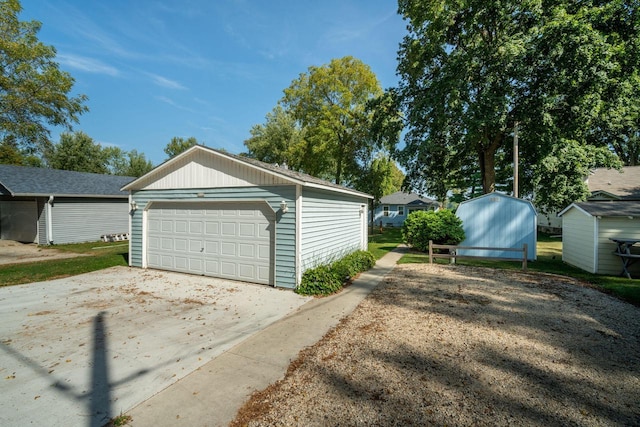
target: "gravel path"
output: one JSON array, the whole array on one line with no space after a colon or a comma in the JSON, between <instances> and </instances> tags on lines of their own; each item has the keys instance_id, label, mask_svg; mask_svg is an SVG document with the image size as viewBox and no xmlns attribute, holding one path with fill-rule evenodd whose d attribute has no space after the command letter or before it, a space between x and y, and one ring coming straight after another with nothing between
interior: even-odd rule
<instances>
[{"instance_id":1,"label":"gravel path","mask_svg":"<svg viewBox=\"0 0 640 427\"><path fill-rule=\"evenodd\" d=\"M313 347L303 350L283 380L254 395L241 410L233 425L265 426L434 425L537 425L587 426L640 425L640 309L563 277L471 267L414 264L399 266L351 315Z\"/></svg>"}]
</instances>

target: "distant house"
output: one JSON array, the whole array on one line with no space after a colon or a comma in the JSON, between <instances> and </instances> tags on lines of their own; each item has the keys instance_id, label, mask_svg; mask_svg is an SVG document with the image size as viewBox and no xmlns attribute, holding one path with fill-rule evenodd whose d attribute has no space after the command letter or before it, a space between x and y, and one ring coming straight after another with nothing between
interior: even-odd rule
<instances>
[{"instance_id":1,"label":"distant house","mask_svg":"<svg viewBox=\"0 0 640 427\"><path fill-rule=\"evenodd\" d=\"M42 245L97 241L105 234L120 233L127 233L129 229L129 210L128 193L120 190L123 186L132 181L134 177L117 176L11 165L0 165L0 240L13 240L28 243L37 243Z\"/></svg>"},{"instance_id":2,"label":"distant house","mask_svg":"<svg viewBox=\"0 0 640 427\"><path fill-rule=\"evenodd\" d=\"M536 232L536 210L530 201L495 192L462 202L455 213L461 219L466 238L459 246L523 249L523 244L527 243L528 251L527 258L534 261L537 255L536 248L537 239ZM459 250L457 254L464 255L503 258L515 258L520 255L509 251L481 250Z\"/></svg>"},{"instance_id":3,"label":"distant house","mask_svg":"<svg viewBox=\"0 0 640 427\"><path fill-rule=\"evenodd\" d=\"M408 214L417 210L434 210L439 207L439 203L432 199L420 196L414 193L407 193L401 191L380 198L380 203L376 208L374 212L374 224L379 225L381 222L383 226L391 226L398 227L402 226Z\"/></svg>"},{"instance_id":4,"label":"distant house","mask_svg":"<svg viewBox=\"0 0 640 427\"><path fill-rule=\"evenodd\" d=\"M616 201L591 201L571 204L559 214L563 223L563 233L562 237L563 249L563 261L591 273L597 274L618 275L622 270L622 263L619 257L613 254L617 245L609 239L613 238L640 239L640 201L628 200L618 200ZM640 271L640 263L635 263L629 271L634 275L638 275Z\"/></svg>"},{"instance_id":5,"label":"distant house","mask_svg":"<svg viewBox=\"0 0 640 427\"><path fill-rule=\"evenodd\" d=\"M608 200L640 200L640 166L626 166L621 171L614 169L600 168L593 171L586 180L587 185L591 194L587 201ZM558 215L554 214L544 215L538 215L538 227L543 230L556 231L561 231L563 221Z\"/></svg>"}]
</instances>

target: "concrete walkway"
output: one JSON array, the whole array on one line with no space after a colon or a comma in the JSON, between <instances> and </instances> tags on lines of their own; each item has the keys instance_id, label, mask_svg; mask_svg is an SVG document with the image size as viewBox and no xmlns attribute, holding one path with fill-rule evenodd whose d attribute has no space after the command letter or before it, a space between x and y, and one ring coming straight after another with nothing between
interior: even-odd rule
<instances>
[{"instance_id":1,"label":"concrete walkway","mask_svg":"<svg viewBox=\"0 0 640 427\"><path fill-rule=\"evenodd\" d=\"M379 260L374 268L362 274L348 287L338 294L329 297L313 299L294 312L247 339L128 412L134 427L155 426L227 426L235 417L236 413L253 392L262 389L284 377L289 365L303 348L314 345L343 318L350 314L357 306L380 282L394 267L406 250L400 246Z\"/></svg>"}]
</instances>

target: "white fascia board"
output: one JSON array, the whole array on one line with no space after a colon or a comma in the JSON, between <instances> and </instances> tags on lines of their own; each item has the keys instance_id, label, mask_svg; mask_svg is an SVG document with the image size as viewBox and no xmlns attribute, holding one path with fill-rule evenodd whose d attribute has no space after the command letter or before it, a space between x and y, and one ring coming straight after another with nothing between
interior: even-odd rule
<instances>
[{"instance_id":1,"label":"white fascia board","mask_svg":"<svg viewBox=\"0 0 640 427\"><path fill-rule=\"evenodd\" d=\"M373 199L374 197L368 194L356 191L357 190L351 190L347 188L338 188L312 183L302 183L306 187L325 190L328 191L337 192L350 195L369 199Z\"/></svg>"}]
</instances>

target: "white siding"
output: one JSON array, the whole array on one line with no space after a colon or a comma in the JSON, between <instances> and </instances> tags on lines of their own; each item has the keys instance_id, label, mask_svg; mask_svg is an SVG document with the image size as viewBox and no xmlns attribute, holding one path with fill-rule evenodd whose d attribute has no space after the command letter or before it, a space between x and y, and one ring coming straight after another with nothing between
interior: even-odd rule
<instances>
[{"instance_id":1,"label":"white siding","mask_svg":"<svg viewBox=\"0 0 640 427\"><path fill-rule=\"evenodd\" d=\"M595 273L595 239L594 235L596 218L589 215L573 207L562 215L562 226L563 230L562 241L562 245L563 261L567 263L592 273Z\"/></svg>"},{"instance_id":2,"label":"white siding","mask_svg":"<svg viewBox=\"0 0 640 427\"><path fill-rule=\"evenodd\" d=\"M317 190L309 190L303 189L302 205L301 246L301 257L302 271L338 259L347 254L357 250L366 250L366 240L363 235L366 228L367 199L329 193Z\"/></svg>"},{"instance_id":3,"label":"white siding","mask_svg":"<svg viewBox=\"0 0 640 427\"><path fill-rule=\"evenodd\" d=\"M183 158L156 173L149 174L148 182L141 182L141 189L148 190L171 189L206 188L242 187L255 186L289 184L291 183L266 172L213 154L205 151L195 151L190 155Z\"/></svg>"},{"instance_id":4,"label":"white siding","mask_svg":"<svg viewBox=\"0 0 640 427\"><path fill-rule=\"evenodd\" d=\"M71 199L55 198L52 209L52 235L54 244L60 244L93 241L99 241L102 234L125 233L129 230L129 205L126 199Z\"/></svg>"},{"instance_id":5,"label":"white siding","mask_svg":"<svg viewBox=\"0 0 640 427\"><path fill-rule=\"evenodd\" d=\"M619 275L622 270L622 263L619 257L612 254L617 247L609 238L621 237L633 239L634 238L640 239L640 219L636 218L614 217L604 217L599 220L598 253L598 268L596 273L600 274L615 275ZM640 263L635 263L628 269L635 278L640 272Z\"/></svg>"}]
</instances>

